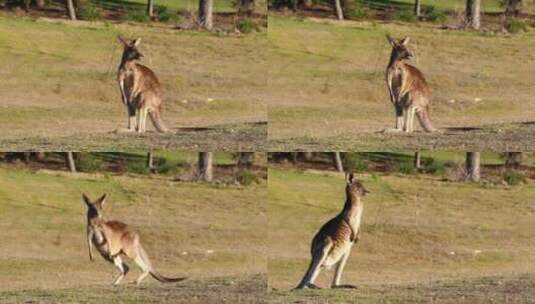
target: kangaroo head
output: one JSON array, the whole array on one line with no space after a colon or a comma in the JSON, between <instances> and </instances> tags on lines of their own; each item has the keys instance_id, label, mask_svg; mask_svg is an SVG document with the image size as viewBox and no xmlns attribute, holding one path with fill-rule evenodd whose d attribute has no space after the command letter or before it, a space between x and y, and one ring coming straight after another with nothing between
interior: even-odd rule
<instances>
[{"instance_id":1,"label":"kangaroo head","mask_svg":"<svg viewBox=\"0 0 535 304\"><path fill-rule=\"evenodd\" d=\"M413 57L413 53L409 50L408 45L410 38L406 37L398 41L397 41L391 37L387 34L386 37L392 47L392 57L399 60L408 59L412 58Z\"/></svg>"},{"instance_id":2,"label":"kangaroo head","mask_svg":"<svg viewBox=\"0 0 535 304\"><path fill-rule=\"evenodd\" d=\"M138 47L141 41L141 38L138 38L131 41L129 41L119 36L118 38L121 43L122 43L124 48L123 51L123 61L137 60L143 57L143 56L144 55L139 52Z\"/></svg>"},{"instance_id":3,"label":"kangaroo head","mask_svg":"<svg viewBox=\"0 0 535 304\"><path fill-rule=\"evenodd\" d=\"M87 214L88 218L94 218L96 217L101 218L102 216L103 205L104 205L107 195L108 194L104 194L94 202L92 202L90 198L84 193L82 196L84 201L88 208Z\"/></svg>"},{"instance_id":4,"label":"kangaroo head","mask_svg":"<svg viewBox=\"0 0 535 304\"><path fill-rule=\"evenodd\" d=\"M359 182L354 176L352 172L350 173L346 173L346 194L349 196L353 196L357 197L364 196L369 193L371 193L366 189L365 189L361 182Z\"/></svg>"}]
</instances>

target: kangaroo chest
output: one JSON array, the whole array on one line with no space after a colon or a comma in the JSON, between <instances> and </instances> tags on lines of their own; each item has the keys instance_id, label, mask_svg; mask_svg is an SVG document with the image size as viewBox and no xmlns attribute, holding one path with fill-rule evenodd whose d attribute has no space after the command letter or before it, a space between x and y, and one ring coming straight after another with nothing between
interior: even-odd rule
<instances>
[{"instance_id":1,"label":"kangaroo chest","mask_svg":"<svg viewBox=\"0 0 535 304\"><path fill-rule=\"evenodd\" d=\"M402 62L398 62L387 68L389 85L391 88L397 102L400 103L406 102L405 97L409 91L410 84L408 80L409 74Z\"/></svg>"},{"instance_id":2,"label":"kangaroo chest","mask_svg":"<svg viewBox=\"0 0 535 304\"><path fill-rule=\"evenodd\" d=\"M351 231L351 235L350 240L351 242L355 242L356 236L360 228L361 220L363 212L363 206L362 204L358 204L357 206L348 211L348 212L345 217L344 215L344 220L349 227Z\"/></svg>"},{"instance_id":3,"label":"kangaroo chest","mask_svg":"<svg viewBox=\"0 0 535 304\"><path fill-rule=\"evenodd\" d=\"M101 255L105 256L106 257L110 255L109 240L106 238L104 233L99 224L93 224L91 228L93 232L93 234L92 241L95 246Z\"/></svg>"}]
</instances>

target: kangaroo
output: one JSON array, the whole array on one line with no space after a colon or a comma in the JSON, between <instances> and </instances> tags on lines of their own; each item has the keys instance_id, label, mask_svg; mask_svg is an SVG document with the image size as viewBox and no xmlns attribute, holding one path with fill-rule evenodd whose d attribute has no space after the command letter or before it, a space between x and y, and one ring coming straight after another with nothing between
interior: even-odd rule
<instances>
[{"instance_id":1,"label":"kangaroo","mask_svg":"<svg viewBox=\"0 0 535 304\"><path fill-rule=\"evenodd\" d=\"M335 274L332 283L331 288L356 288L352 285L341 285L340 282L342 273L353 246L360 238L360 226L363 209L363 204L361 201L361 197L369 193L360 182L354 179L353 173L346 174L346 200L342 211L336 216L323 225L314 237L311 246L311 254L312 258L309 267L301 281L295 289L310 288L320 288L313 284L321 270L336 265Z\"/></svg>"},{"instance_id":2,"label":"kangaroo","mask_svg":"<svg viewBox=\"0 0 535 304\"><path fill-rule=\"evenodd\" d=\"M119 36L119 41L123 44L124 48L121 62L118 69L118 79L122 100L127 109L128 119L128 127L126 131L142 133L146 131L146 121L147 115L149 115L155 128L159 132L167 132L168 130L161 118L162 98L162 89L159 80L151 69L138 63L137 60L139 60L144 56L137 50L142 38L136 39L130 42ZM136 120L134 123L134 116Z\"/></svg>"},{"instance_id":3,"label":"kangaroo","mask_svg":"<svg viewBox=\"0 0 535 304\"><path fill-rule=\"evenodd\" d=\"M121 255L125 255L134 260L137 265L141 268L142 274L136 279L135 283L140 284L143 279L149 274L157 280L165 283L182 281L187 277L175 278L167 278L156 272L152 266L145 251L141 245L138 234L127 225L118 221L107 221L102 218L102 211L107 195L103 195L93 203L86 194L82 194L83 200L87 206L87 240L90 260L93 261L93 245L106 261L113 263L119 269L120 273L117 278L113 281L113 285L118 285L130 269L121 259Z\"/></svg>"},{"instance_id":4,"label":"kangaroo","mask_svg":"<svg viewBox=\"0 0 535 304\"><path fill-rule=\"evenodd\" d=\"M388 131L399 131L412 132L414 129L414 115L416 114L423 129L427 132L432 132L436 131L429 118L429 109L430 89L424 77L422 72L415 67L404 62L404 61L413 57L412 52L407 48L410 38L406 37L398 41L387 35L386 36L392 47L391 57L386 70L386 79L391 101L395 108L396 120L395 129L388 129Z\"/></svg>"}]
</instances>

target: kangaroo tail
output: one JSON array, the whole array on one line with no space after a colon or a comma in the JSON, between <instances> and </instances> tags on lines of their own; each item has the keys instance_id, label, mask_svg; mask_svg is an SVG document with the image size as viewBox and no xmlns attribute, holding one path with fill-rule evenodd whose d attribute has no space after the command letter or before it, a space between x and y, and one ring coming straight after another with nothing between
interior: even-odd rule
<instances>
[{"instance_id":1,"label":"kangaroo tail","mask_svg":"<svg viewBox=\"0 0 535 304\"><path fill-rule=\"evenodd\" d=\"M140 244L139 248L139 252L143 261L148 268L151 276L160 282L164 283L168 283L177 282L187 279L187 277L172 278L166 277L160 274L154 270L148 257L146 252Z\"/></svg>"},{"instance_id":2,"label":"kangaroo tail","mask_svg":"<svg viewBox=\"0 0 535 304\"><path fill-rule=\"evenodd\" d=\"M150 270L150 275L154 278L160 282L164 283L168 283L177 282L187 279L187 277L172 278L166 277L152 270L151 272Z\"/></svg>"},{"instance_id":3,"label":"kangaroo tail","mask_svg":"<svg viewBox=\"0 0 535 304\"><path fill-rule=\"evenodd\" d=\"M149 115L154 126L158 132L164 133L169 131L169 130L165 125L161 117L161 114L159 109L157 110L151 111L150 110Z\"/></svg>"},{"instance_id":4,"label":"kangaroo tail","mask_svg":"<svg viewBox=\"0 0 535 304\"><path fill-rule=\"evenodd\" d=\"M432 124L429 117L429 113L427 108L423 109L420 109L422 110L416 112L416 114L423 129L427 132L433 132L438 130L432 125Z\"/></svg>"}]
</instances>

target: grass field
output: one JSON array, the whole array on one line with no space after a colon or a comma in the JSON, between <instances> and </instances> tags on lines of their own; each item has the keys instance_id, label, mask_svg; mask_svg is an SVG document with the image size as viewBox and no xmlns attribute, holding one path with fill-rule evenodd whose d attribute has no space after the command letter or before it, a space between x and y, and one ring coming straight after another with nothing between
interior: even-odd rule
<instances>
[{"instance_id":1,"label":"grass field","mask_svg":"<svg viewBox=\"0 0 535 304\"><path fill-rule=\"evenodd\" d=\"M535 233L532 228L535 209L532 198L535 194L533 179L526 184L511 187L443 181L440 177L422 174L415 176L399 174L362 174L357 177L371 193L363 199L364 210L361 240L353 249L342 278L342 283L358 285L357 290L328 290L334 271L324 271L318 278L317 284L328 289L289 292L300 280L309 262L309 246L314 233L328 220L341 210L345 198L343 176L337 173L312 170L296 170L275 166L269 168L268 201L269 230L268 237L268 282L271 303L429 303L531 303L535 297L535 253L534 249Z\"/></svg>"},{"instance_id":2,"label":"grass field","mask_svg":"<svg viewBox=\"0 0 535 304\"><path fill-rule=\"evenodd\" d=\"M466 8L466 1L462 0L420 0L422 7L431 6L439 10L451 12L462 11ZM403 9L412 10L415 1L409 0L383 1L384 0L360 0L360 3L364 4L370 7L379 8L384 7L389 5L398 7ZM486 0L481 3L481 10L485 13L494 13L503 12L504 10L500 0ZM533 10L535 3L528 1L524 1L524 10Z\"/></svg>"},{"instance_id":3,"label":"grass field","mask_svg":"<svg viewBox=\"0 0 535 304\"><path fill-rule=\"evenodd\" d=\"M266 37L265 32L239 36L172 30L158 26L81 22L73 23L56 20L36 20L0 15L0 62L2 66L0 88L0 121L3 129L0 142L11 150L56 150L65 147L76 150L106 150L146 148L165 148L247 150L262 149L266 134L266 119L266 106L261 97L267 82L265 54ZM142 37L141 51L145 56L143 62L155 71L164 87L164 102L163 117L173 133L164 135L156 134L150 126L148 135L115 134L114 130L126 127L126 115L115 79L122 50L117 40L119 34L129 37Z\"/></svg>"},{"instance_id":4,"label":"grass field","mask_svg":"<svg viewBox=\"0 0 535 304\"><path fill-rule=\"evenodd\" d=\"M535 130L533 119L535 105L531 99L535 57L529 50L535 46L535 35L533 31L513 35L441 30L435 25L427 23L420 24L346 21L338 22L326 19L285 17L273 14L269 19L269 32L270 92L265 98L268 104L270 151L305 149L318 151L331 150L392 150L405 148L450 149L467 149L471 148L501 150L533 149L532 135ZM384 74L391 48L385 38L386 32L395 37L410 36L416 59L413 63L422 70L432 88L431 119L441 132L437 134L382 134L383 129L394 127L394 112L388 97Z\"/></svg>"},{"instance_id":5,"label":"grass field","mask_svg":"<svg viewBox=\"0 0 535 304\"><path fill-rule=\"evenodd\" d=\"M0 236L2 243L0 250L0 303L36 302L43 303L87 302L128 303L138 302L199 303L214 303L224 299L230 303L255 303L265 292L266 277L265 230L257 227L266 227L266 182L245 187L239 187L221 184L182 183L173 181L169 177L154 176L103 174L72 174L46 170L30 171L18 166L2 165L0 169ZM132 225L140 234L142 242L156 269L165 275L189 276L188 281L164 286L149 277L139 288L128 284L140 273L131 261L127 261L132 270L126 277L122 286L115 288L109 286L116 274L115 267L97 256L93 263L88 260L85 239L85 207L81 199L81 192L86 192L93 198L106 191L110 196L105 207L105 218L120 220Z\"/></svg>"},{"instance_id":6,"label":"grass field","mask_svg":"<svg viewBox=\"0 0 535 304\"><path fill-rule=\"evenodd\" d=\"M154 2L156 6L164 6L171 10L185 11L190 12L197 12L199 4L197 0L182 0L178 1L174 0L158 0ZM92 0L96 3L109 8L121 8L128 7L140 9L144 9L148 3L143 0L120 1ZM231 0L213 0L213 10L217 13L223 13L236 12L237 9ZM265 0L260 0L255 2L256 6L255 8L258 13L266 13L267 9L267 5Z\"/></svg>"}]
</instances>

